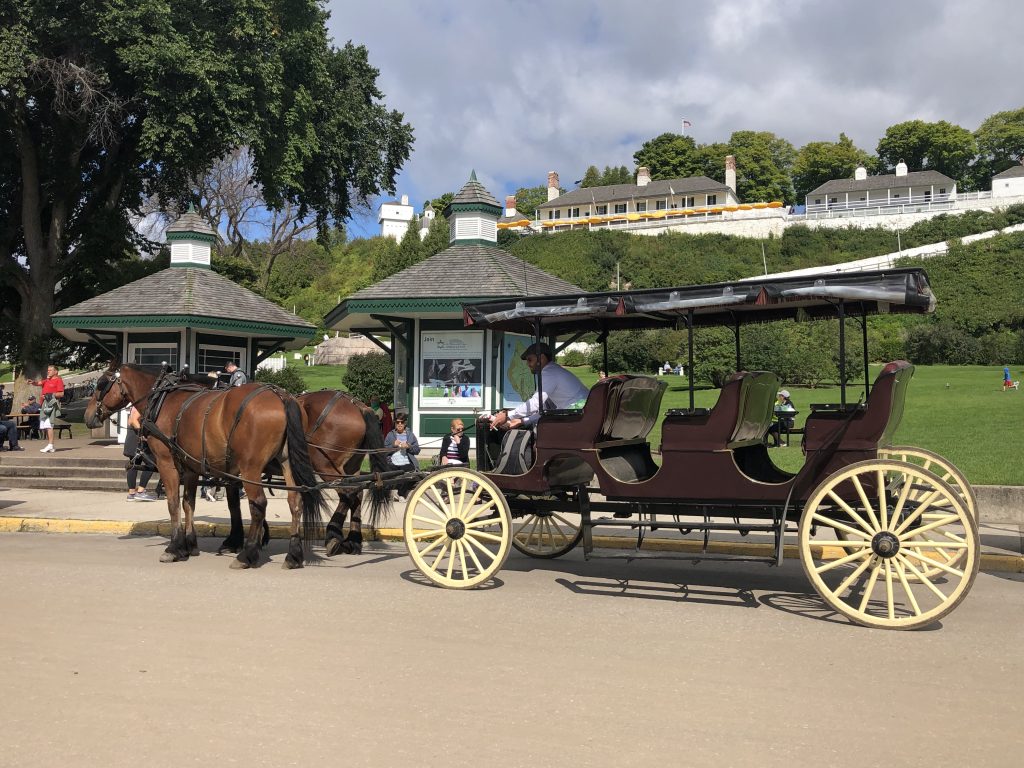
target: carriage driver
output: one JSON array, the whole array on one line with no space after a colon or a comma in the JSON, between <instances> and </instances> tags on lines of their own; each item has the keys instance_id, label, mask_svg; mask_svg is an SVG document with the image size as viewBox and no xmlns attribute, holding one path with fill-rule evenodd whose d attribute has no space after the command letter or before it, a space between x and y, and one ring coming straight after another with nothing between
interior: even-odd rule
<instances>
[{"instance_id":1,"label":"carriage driver","mask_svg":"<svg viewBox=\"0 0 1024 768\"><path fill-rule=\"evenodd\" d=\"M543 394L539 392L510 412L501 411L489 417L492 429L504 428L511 429L523 426L528 427L533 426L539 417L541 399L543 395L545 406L557 409L582 408L590 392L574 374L552 361L552 354L549 345L545 343L534 343L528 347L521 356L535 375L540 371Z\"/></svg>"}]
</instances>

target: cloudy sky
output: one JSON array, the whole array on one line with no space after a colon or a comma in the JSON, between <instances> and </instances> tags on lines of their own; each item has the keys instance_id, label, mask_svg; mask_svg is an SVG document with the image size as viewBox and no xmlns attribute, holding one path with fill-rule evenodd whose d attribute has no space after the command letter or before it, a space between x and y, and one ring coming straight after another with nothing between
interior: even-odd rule
<instances>
[{"instance_id":1,"label":"cloudy sky","mask_svg":"<svg viewBox=\"0 0 1024 768\"><path fill-rule=\"evenodd\" d=\"M991 113L1024 106L1023 4L1018 0L860 0L856 2L720 0L646 0L642 2L562 0L472 3L437 0L433 2L330 0L330 29L337 45L349 40L367 46L388 106L403 112L415 130L415 148L398 181L397 195L406 194L418 209L426 199L460 188L472 169L500 202L519 187L545 184L548 170L558 170L563 188L571 188L589 164L634 166L632 155L644 141L665 132L679 132L684 118L692 124L687 130L699 143L726 141L735 130L768 130L799 146L847 133L859 147L873 152L887 126L910 119L947 120L973 130ZM373 215L352 222L352 234L371 235L380 232Z\"/></svg>"}]
</instances>

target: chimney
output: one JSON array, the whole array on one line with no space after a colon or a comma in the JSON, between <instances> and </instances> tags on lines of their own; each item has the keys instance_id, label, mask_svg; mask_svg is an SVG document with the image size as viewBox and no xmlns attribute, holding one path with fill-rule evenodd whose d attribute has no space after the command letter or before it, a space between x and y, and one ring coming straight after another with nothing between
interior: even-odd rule
<instances>
[{"instance_id":1,"label":"chimney","mask_svg":"<svg viewBox=\"0 0 1024 768\"><path fill-rule=\"evenodd\" d=\"M408 205L408 195L403 194L401 197L401 203L404 207Z\"/></svg>"},{"instance_id":2,"label":"chimney","mask_svg":"<svg viewBox=\"0 0 1024 768\"><path fill-rule=\"evenodd\" d=\"M640 166L637 171L636 184L639 187L647 186L651 181L651 177L648 167Z\"/></svg>"},{"instance_id":3,"label":"chimney","mask_svg":"<svg viewBox=\"0 0 1024 768\"><path fill-rule=\"evenodd\" d=\"M516 207L516 199L515 195L507 195L505 203L505 216L510 218L516 216L517 212Z\"/></svg>"},{"instance_id":4,"label":"chimney","mask_svg":"<svg viewBox=\"0 0 1024 768\"><path fill-rule=\"evenodd\" d=\"M854 180L867 180L867 172L865 167L860 166L855 169Z\"/></svg>"},{"instance_id":5,"label":"chimney","mask_svg":"<svg viewBox=\"0 0 1024 768\"><path fill-rule=\"evenodd\" d=\"M554 171L549 171L548 176L548 183L547 187L548 202L560 196L560 187L558 174Z\"/></svg>"},{"instance_id":6,"label":"chimney","mask_svg":"<svg viewBox=\"0 0 1024 768\"><path fill-rule=\"evenodd\" d=\"M732 154L725 157L725 183L727 187L729 187L734 195L736 194L736 165L735 158Z\"/></svg>"},{"instance_id":7,"label":"chimney","mask_svg":"<svg viewBox=\"0 0 1024 768\"><path fill-rule=\"evenodd\" d=\"M897 177L906 176L908 175L908 167L906 163L901 160L896 165L895 170L895 174Z\"/></svg>"}]
</instances>

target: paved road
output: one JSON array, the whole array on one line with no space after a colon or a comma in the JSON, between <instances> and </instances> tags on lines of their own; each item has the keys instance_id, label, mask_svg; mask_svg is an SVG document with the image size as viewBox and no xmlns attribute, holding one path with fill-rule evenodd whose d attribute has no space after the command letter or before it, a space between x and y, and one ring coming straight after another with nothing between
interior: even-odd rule
<instances>
[{"instance_id":1,"label":"paved road","mask_svg":"<svg viewBox=\"0 0 1024 768\"><path fill-rule=\"evenodd\" d=\"M967 600L934 630L906 633L861 629L827 612L811 591L797 562L776 571L760 564L583 561L577 554L552 563L512 556L494 588L465 593L432 588L418 576L400 545L377 545L373 551L293 572L281 570L285 541L272 541L269 565L243 573L209 552L186 564L160 565L163 539L23 534L0 535L0 766L312 766L685 766L924 765L1020 766L1023 759L1021 684L1024 679L1024 576L981 574Z\"/></svg>"}]
</instances>

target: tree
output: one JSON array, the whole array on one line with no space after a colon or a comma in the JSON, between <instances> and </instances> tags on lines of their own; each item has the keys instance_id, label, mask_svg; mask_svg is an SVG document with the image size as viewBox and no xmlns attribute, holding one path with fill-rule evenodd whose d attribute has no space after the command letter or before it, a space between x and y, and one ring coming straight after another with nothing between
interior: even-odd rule
<instances>
[{"instance_id":1,"label":"tree","mask_svg":"<svg viewBox=\"0 0 1024 768\"><path fill-rule=\"evenodd\" d=\"M393 390L394 372L392 363L388 356L382 353L354 354L349 361L342 382L349 392L357 398L368 403L373 395L381 397L385 402L390 402Z\"/></svg>"},{"instance_id":2,"label":"tree","mask_svg":"<svg viewBox=\"0 0 1024 768\"><path fill-rule=\"evenodd\" d=\"M583 188L593 187L602 185L602 180L601 173L596 165L591 165L586 170L580 185Z\"/></svg>"},{"instance_id":3,"label":"tree","mask_svg":"<svg viewBox=\"0 0 1024 768\"><path fill-rule=\"evenodd\" d=\"M975 133L981 162L985 167L986 175L990 176L999 173L1016 164L1024 163L1024 107L1019 109L995 113L986 119Z\"/></svg>"},{"instance_id":4,"label":"tree","mask_svg":"<svg viewBox=\"0 0 1024 768\"><path fill-rule=\"evenodd\" d=\"M443 217L445 210L455 196L455 192L447 192L436 198L428 202L433 209L438 217Z\"/></svg>"},{"instance_id":5,"label":"tree","mask_svg":"<svg viewBox=\"0 0 1024 768\"><path fill-rule=\"evenodd\" d=\"M426 238L423 239L424 258L428 258L445 249L450 245L451 236L447 219L443 215L437 214L431 222Z\"/></svg>"},{"instance_id":6,"label":"tree","mask_svg":"<svg viewBox=\"0 0 1024 768\"><path fill-rule=\"evenodd\" d=\"M810 191L830 180L852 178L857 167L862 167L873 170L876 163L869 153L856 147L845 133L841 133L837 142L810 142L798 151L792 169L792 175L796 201L802 201Z\"/></svg>"},{"instance_id":7,"label":"tree","mask_svg":"<svg viewBox=\"0 0 1024 768\"><path fill-rule=\"evenodd\" d=\"M400 113L386 109L365 48L348 44L338 50L329 44L326 13L316 0L206 0L186 4L147 0L125 3L83 0L57 7L47 3L8 2L0 13L0 208L6 214L0 234L0 282L14 287L18 306L5 307L4 322L20 322L19 348L29 375L43 372L52 311L72 301L66 287L77 283L85 261L95 273L113 274L145 244L132 233L131 219L147 196L183 201L192 181L236 147L251 148L254 184L271 210L294 207L298 220L312 214L321 228L345 219L354 205L394 186L395 175L409 155L413 132Z\"/></svg>"},{"instance_id":8,"label":"tree","mask_svg":"<svg viewBox=\"0 0 1024 768\"><path fill-rule=\"evenodd\" d=\"M796 155L796 151L792 144L770 132L738 131L732 134L728 145L729 153L735 156L737 171L737 196L745 202L771 201L783 201L792 204L794 197L791 172ZM721 166L724 170L724 155L721 159Z\"/></svg>"},{"instance_id":9,"label":"tree","mask_svg":"<svg viewBox=\"0 0 1024 768\"><path fill-rule=\"evenodd\" d=\"M929 123L919 120L913 120L890 126L878 144L876 151L879 159L887 168L893 169L898 162L905 162L911 171L928 170L938 171L958 181L966 178L969 165L977 153L977 143L970 131L945 121Z\"/></svg>"},{"instance_id":10,"label":"tree","mask_svg":"<svg viewBox=\"0 0 1024 768\"><path fill-rule=\"evenodd\" d=\"M646 142L633 154L637 167L644 166L648 168L653 180L683 178L701 174L697 162L697 148L693 137L670 133L665 133Z\"/></svg>"},{"instance_id":11,"label":"tree","mask_svg":"<svg viewBox=\"0 0 1024 768\"><path fill-rule=\"evenodd\" d=\"M547 201L547 186L537 186L535 187L517 189L515 193L517 212L527 218L533 218L537 207Z\"/></svg>"},{"instance_id":12,"label":"tree","mask_svg":"<svg viewBox=\"0 0 1024 768\"><path fill-rule=\"evenodd\" d=\"M371 239L370 259L373 266L371 280L375 283L401 271L403 267L398 251L400 246L393 238L381 236Z\"/></svg>"},{"instance_id":13,"label":"tree","mask_svg":"<svg viewBox=\"0 0 1024 768\"><path fill-rule=\"evenodd\" d=\"M635 179L634 174L624 165L617 167L612 167L606 166L601 176L600 185L629 184L634 183Z\"/></svg>"},{"instance_id":14,"label":"tree","mask_svg":"<svg viewBox=\"0 0 1024 768\"><path fill-rule=\"evenodd\" d=\"M410 221L406 231L398 247L398 261L400 266L398 272L421 261L426 257L425 247L419 233L419 220L415 216Z\"/></svg>"}]
</instances>

